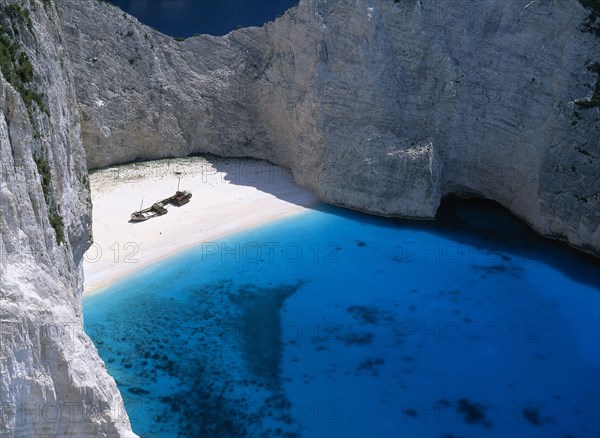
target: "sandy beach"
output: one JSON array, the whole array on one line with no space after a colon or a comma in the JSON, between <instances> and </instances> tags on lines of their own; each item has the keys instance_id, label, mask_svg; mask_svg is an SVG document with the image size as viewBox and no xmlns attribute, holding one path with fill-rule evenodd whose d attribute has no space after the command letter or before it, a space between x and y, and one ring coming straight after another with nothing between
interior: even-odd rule
<instances>
[{"instance_id":1,"label":"sandy beach","mask_svg":"<svg viewBox=\"0 0 600 438\"><path fill-rule=\"evenodd\" d=\"M92 293L160 260L202 243L211 241L304 211L319 201L313 193L296 185L289 171L259 160L192 157L130 164L91 172L90 180L93 209L93 225L94 243L84 258L84 293ZM168 214L139 223L129 223L130 214L142 205L145 209L155 202L173 195L180 183L180 190L191 191L193 196L190 203L180 207L168 206Z\"/></svg>"}]
</instances>

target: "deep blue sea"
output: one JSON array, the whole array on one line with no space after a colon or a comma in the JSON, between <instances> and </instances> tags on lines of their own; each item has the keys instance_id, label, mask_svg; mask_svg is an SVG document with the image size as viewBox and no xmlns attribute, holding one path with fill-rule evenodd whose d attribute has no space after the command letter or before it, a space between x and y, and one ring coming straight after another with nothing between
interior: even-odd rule
<instances>
[{"instance_id":1,"label":"deep blue sea","mask_svg":"<svg viewBox=\"0 0 600 438\"><path fill-rule=\"evenodd\" d=\"M265 226L203 245L154 266L95 295L84 298L85 327L122 392L134 431L144 437L256 437L260 436L343 437L491 437L590 438L600 436L600 266L598 262L564 246L542 239L505 211L492 203L449 200L443 205L438 222L421 222L384 219L326 206Z\"/></svg>"},{"instance_id":2,"label":"deep blue sea","mask_svg":"<svg viewBox=\"0 0 600 438\"><path fill-rule=\"evenodd\" d=\"M208 34L218 36L224 35L238 27L259 26L273 20L291 7L297 4L299 0L110 0L110 2L117 5L143 22L166 34L179 37L189 37L196 34Z\"/></svg>"}]
</instances>

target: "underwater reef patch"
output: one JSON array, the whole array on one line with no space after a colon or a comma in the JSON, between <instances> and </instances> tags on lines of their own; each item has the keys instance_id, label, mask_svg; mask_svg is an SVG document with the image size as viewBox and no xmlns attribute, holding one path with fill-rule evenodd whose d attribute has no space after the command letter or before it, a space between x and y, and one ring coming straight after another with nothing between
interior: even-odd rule
<instances>
[{"instance_id":1,"label":"underwater reef patch","mask_svg":"<svg viewBox=\"0 0 600 438\"><path fill-rule=\"evenodd\" d=\"M492 423L486 419L485 408L482 404L475 402L471 402L464 398L458 401L457 406L457 412L462 416L464 421L468 424L477 425L475 424L480 424L487 428L492 428Z\"/></svg>"}]
</instances>

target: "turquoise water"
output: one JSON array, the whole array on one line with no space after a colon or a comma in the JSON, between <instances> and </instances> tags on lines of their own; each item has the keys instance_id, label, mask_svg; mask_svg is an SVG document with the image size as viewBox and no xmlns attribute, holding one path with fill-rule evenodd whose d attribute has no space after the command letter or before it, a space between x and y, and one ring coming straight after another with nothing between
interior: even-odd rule
<instances>
[{"instance_id":1,"label":"turquoise water","mask_svg":"<svg viewBox=\"0 0 600 438\"><path fill-rule=\"evenodd\" d=\"M325 206L301 215L199 247L157 265L84 300L85 327L122 392L134 430L143 437L255 436L386 437L598 437L600 433L600 268L597 262L565 247L540 238L494 204L447 201L435 222L387 220Z\"/></svg>"}]
</instances>

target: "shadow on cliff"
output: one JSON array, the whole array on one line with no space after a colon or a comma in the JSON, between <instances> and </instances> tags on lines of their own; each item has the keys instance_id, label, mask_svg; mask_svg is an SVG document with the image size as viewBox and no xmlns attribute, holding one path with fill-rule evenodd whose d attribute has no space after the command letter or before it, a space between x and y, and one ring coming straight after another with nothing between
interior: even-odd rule
<instances>
[{"instance_id":1,"label":"shadow on cliff","mask_svg":"<svg viewBox=\"0 0 600 438\"><path fill-rule=\"evenodd\" d=\"M523 221L515 216L508 210L496 202L479 198L463 199L450 196L444 199L438 211L438 226L445 227L454 235L464 242L481 247L481 240L488 243L483 249L492 250L497 249L514 255L516 262L537 261L548 265L577 282L591 286L600 291L600 258L573 248L563 242L543 237L535 232Z\"/></svg>"},{"instance_id":2,"label":"shadow on cliff","mask_svg":"<svg viewBox=\"0 0 600 438\"><path fill-rule=\"evenodd\" d=\"M223 158L205 154L201 154L208 160L217 172L223 172L225 176L224 180L234 185L253 187L257 190L271 195L277 198L292 204L308 208L318 205L319 201L315 194L309 190L296 185L291 171L287 169L273 165L266 161L247 158ZM255 207L260 208L260 204Z\"/></svg>"}]
</instances>

